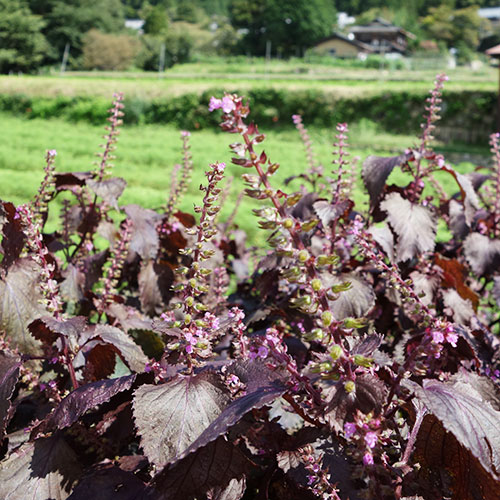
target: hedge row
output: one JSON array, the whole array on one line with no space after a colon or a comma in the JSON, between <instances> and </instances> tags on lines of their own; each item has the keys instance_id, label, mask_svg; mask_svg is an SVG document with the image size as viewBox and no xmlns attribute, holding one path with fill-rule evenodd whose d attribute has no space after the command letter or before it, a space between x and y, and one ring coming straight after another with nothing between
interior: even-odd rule
<instances>
[{"instance_id":1,"label":"hedge row","mask_svg":"<svg viewBox=\"0 0 500 500\"><path fill-rule=\"evenodd\" d=\"M250 99L253 119L263 127L292 126L291 116L297 113L302 115L307 126L332 127L339 122L354 123L364 118L375 121L384 129L391 132L418 133L426 94L419 92L383 92L373 96L349 98L337 98L333 95L317 90L286 91L266 88L249 90L244 93ZM166 123L185 129L197 129L216 126L217 118L209 113L207 106L211 95L222 96L223 89L212 89L199 94L187 94L169 99L157 99L147 100L136 98L125 100L126 111L125 124ZM494 92L482 91L453 91L444 93L441 127L452 139L457 138L465 142L484 142L494 128L497 97ZM48 118L57 117L75 121L85 121L100 125L106 118L110 100L94 97L31 97L20 94L10 95L0 95L0 110L36 118Z\"/></svg>"}]
</instances>

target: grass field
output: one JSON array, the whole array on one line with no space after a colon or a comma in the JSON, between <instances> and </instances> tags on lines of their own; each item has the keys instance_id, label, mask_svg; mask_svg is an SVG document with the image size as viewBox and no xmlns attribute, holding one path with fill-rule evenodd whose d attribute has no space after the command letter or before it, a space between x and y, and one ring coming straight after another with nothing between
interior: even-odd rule
<instances>
[{"instance_id":1,"label":"grass field","mask_svg":"<svg viewBox=\"0 0 500 500\"><path fill-rule=\"evenodd\" d=\"M67 73L63 76L0 76L0 93L12 94L21 93L31 96L100 96L109 98L113 92L122 91L129 98L147 99L176 96L186 93L202 91L213 88L223 88L228 91L267 87L300 90L317 88L340 97L367 96L383 92L409 90L426 92L431 86L437 71L382 70L346 68L301 62L270 61L257 60L253 62L239 63L197 63L177 65L166 71L159 79L158 74L141 72L117 73L93 72ZM446 86L446 90L495 90L497 86L497 70L484 65L481 69L474 71L468 68L448 69L450 80Z\"/></svg>"},{"instance_id":2,"label":"grass field","mask_svg":"<svg viewBox=\"0 0 500 500\"><path fill-rule=\"evenodd\" d=\"M57 171L82 171L91 170L102 139L103 128L81 123L72 124L59 120L22 119L0 113L0 128L3 140L0 146L0 198L17 204L29 201L36 191L43 174L44 154L47 149L56 149L58 153L56 161ZM136 203L149 208L160 208L164 203L169 192L173 166L181 161L181 143L179 131L171 127L149 125L138 127L124 127L120 135L113 174L124 178L128 185L121 199L121 204ZM212 130L192 132L191 142L194 165L193 181L180 206L183 210L191 212L193 204L201 199L198 187L204 180L203 172L211 162L224 161L228 164L227 175L234 176L230 199L223 208L221 216L222 220L231 212L237 195L244 188L240 176L246 169L230 165L229 144L235 141L235 136ZM281 165L273 180L275 186L282 187L284 178L306 171L307 167L303 146L294 130L268 133L266 141L262 145L271 159ZM373 123L362 122L350 129L351 157L359 157L359 169L364 158L370 154L395 154L416 143L416 139L411 136L386 134L378 131ZM332 158L333 131L312 129L311 133L318 158L328 171ZM244 199L235 221L255 240L258 230L251 209L255 207L256 200ZM360 181L354 194L356 204L365 205L367 200ZM458 168L463 172L471 168L471 163L461 163ZM50 213L49 226L54 227L56 213ZM446 149L460 153L460 149L449 145ZM289 190L297 189L299 185L295 184ZM398 173L393 178L398 181Z\"/></svg>"}]
</instances>

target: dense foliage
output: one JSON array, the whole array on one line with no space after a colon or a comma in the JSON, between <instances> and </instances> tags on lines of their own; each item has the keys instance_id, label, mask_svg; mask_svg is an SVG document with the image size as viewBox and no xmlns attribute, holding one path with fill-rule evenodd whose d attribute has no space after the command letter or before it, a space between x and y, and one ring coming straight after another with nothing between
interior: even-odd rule
<instances>
[{"instance_id":1,"label":"dense foliage","mask_svg":"<svg viewBox=\"0 0 500 500\"><path fill-rule=\"evenodd\" d=\"M87 44L93 46L88 50L95 50L97 39L102 56L92 68L113 70L121 67L157 70L191 59L195 55L251 55L279 57L301 56L319 41L335 32L349 29L337 25L337 13L342 11L355 16L358 24L368 23L377 17L382 17L415 34L417 39L411 39L410 50L418 50L422 41L424 51L431 47L444 53L449 47L458 50L460 63L471 60L481 39L481 52L500 41L500 35L488 21L479 17L478 6L490 6L491 1L445 0L417 0L409 2L389 1L294 0L283 3L277 0L256 0L249 2L241 0L120 0L5 0L0 3L0 72L22 71L31 72L60 65L66 53L68 67L75 69L87 69L91 60L83 55ZM143 30L125 28L125 18L144 20ZM125 44L127 48L121 62L116 65L116 45ZM142 47L142 51L130 51L135 42ZM166 50L166 57L161 55Z\"/></svg>"},{"instance_id":2,"label":"dense foliage","mask_svg":"<svg viewBox=\"0 0 500 500\"><path fill-rule=\"evenodd\" d=\"M439 113L444 76L439 76L428 100L419 144L394 157L367 157L361 173L369 198L369 211L355 207L349 195L358 173L348 154L348 125L338 123L332 170L319 164L300 115L293 118L306 150L307 166L289 177L286 186L273 186L273 175L280 166L261 149L265 137L250 119L250 109L242 98L230 94L210 100L210 111L222 110L222 130L240 137L231 145L234 167L211 163L200 187L202 201L194 207L196 217L175 208L190 179L192 167L188 132L182 132L182 164L175 166L170 194L161 213L118 202L127 182L111 175L112 154L121 122L122 95L115 99L100 161L93 172L56 173L56 150L47 150L44 181L30 204L1 203L0 320L3 330L0 366L1 498L139 499L314 499L498 499L500 488L499 306L500 302L500 135L491 135L494 168L462 175L431 149L432 133ZM228 190L221 186L227 171L242 168L259 226L269 234L267 248L249 248L236 224L238 202L228 220L217 219ZM64 197L60 228L52 234L43 231L52 199ZM456 187L457 195L448 199L434 173L443 172ZM397 168L411 174L411 183L400 186L390 183L390 173ZM449 229L450 238L439 237L438 225Z\"/></svg>"}]
</instances>

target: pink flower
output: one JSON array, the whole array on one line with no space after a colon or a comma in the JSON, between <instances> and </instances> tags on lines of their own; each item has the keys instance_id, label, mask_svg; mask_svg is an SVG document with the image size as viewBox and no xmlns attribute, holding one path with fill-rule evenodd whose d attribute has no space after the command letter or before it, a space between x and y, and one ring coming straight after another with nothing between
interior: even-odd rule
<instances>
[{"instance_id":1,"label":"pink flower","mask_svg":"<svg viewBox=\"0 0 500 500\"><path fill-rule=\"evenodd\" d=\"M222 99L221 106L224 113L229 113L235 109L235 104L233 100L230 96L226 96Z\"/></svg>"},{"instance_id":2,"label":"pink flower","mask_svg":"<svg viewBox=\"0 0 500 500\"><path fill-rule=\"evenodd\" d=\"M366 453L363 457L363 464L366 466L375 464L374 463L373 457L371 453Z\"/></svg>"},{"instance_id":3,"label":"pink flower","mask_svg":"<svg viewBox=\"0 0 500 500\"><path fill-rule=\"evenodd\" d=\"M356 426L355 424L350 422L346 422L344 425L344 430L345 438L348 439L356 433Z\"/></svg>"},{"instance_id":4,"label":"pink flower","mask_svg":"<svg viewBox=\"0 0 500 500\"><path fill-rule=\"evenodd\" d=\"M222 100L214 97L213 95L210 99L209 104L209 111L211 112L222 107Z\"/></svg>"},{"instance_id":5,"label":"pink flower","mask_svg":"<svg viewBox=\"0 0 500 500\"><path fill-rule=\"evenodd\" d=\"M48 156L52 158L56 156L57 156L57 151L54 149L52 149L47 151Z\"/></svg>"},{"instance_id":6,"label":"pink flower","mask_svg":"<svg viewBox=\"0 0 500 500\"><path fill-rule=\"evenodd\" d=\"M432 331L431 335L432 335L433 342L438 343L442 343L444 340L444 336L442 332L438 331Z\"/></svg>"},{"instance_id":7,"label":"pink flower","mask_svg":"<svg viewBox=\"0 0 500 500\"><path fill-rule=\"evenodd\" d=\"M265 358L268 356L269 352L268 348L264 346L260 346L258 350L258 351L257 355L261 358Z\"/></svg>"},{"instance_id":8,"label":"pink flower","mask_svg":"<svg viewBox=\"0 0 500 500\"><path fill-rule=\"evenodd\" d=\"M446 341L454 347L457 347L458 335L455 333L447 333L446 336Z\"/></svg>"},{"instance_id":9,"label":"pink flower","mask_svg":"<svg viewBox=\"0 0 500 500\"><path fill-rule=\"evenodd\" d=\"M369 448L374 448L377 442L377 440L378 438L376 433L372 432L368 432L365 436L364 439Z\"/></svg>"}]
</instances>

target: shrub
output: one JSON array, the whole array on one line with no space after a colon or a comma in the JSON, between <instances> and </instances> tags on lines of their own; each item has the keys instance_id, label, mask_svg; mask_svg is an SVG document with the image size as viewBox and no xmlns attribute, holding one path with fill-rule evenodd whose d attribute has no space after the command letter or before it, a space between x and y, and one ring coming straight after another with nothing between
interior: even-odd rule
<instances>
[{"instance_id":1,"label":"shrub","mask_svg":"<svg viewBox=\"0 0 500 500\"><path fill-rule=\"evenodd\" d=\"M139 43L137 39L131 36L124 34L119 35L103 33L93 28L85 35L83 43L83 65L85 69L110 70L124 70L130 67L139 50Z\"/></svg>"}]
</instances>

